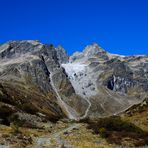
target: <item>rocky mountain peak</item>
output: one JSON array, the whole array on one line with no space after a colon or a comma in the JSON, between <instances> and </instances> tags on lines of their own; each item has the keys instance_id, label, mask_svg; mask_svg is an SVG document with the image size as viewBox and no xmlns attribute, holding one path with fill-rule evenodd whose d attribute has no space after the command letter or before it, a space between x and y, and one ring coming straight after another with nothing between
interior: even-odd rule
<instances>
[{"instance_id":1,"label":"rocky mountain peak","mask_svg":"<svg viewBox=\"0 0 148 148\"><path fill-rule=\"evenodd\" d=\"M93 43L93 44L86 46L84 50L83 49L83 54L88 57L91 57L99 55L98 54L103 52L104 54L105 50L104 49L100 47L97 43Z\"/></svg>"},{"instance_id":2,"label":"rocky mountain peak","mask_svg":"<svg viewBox=\"0 0 148 148\"><path fill-rule=\"evenodd\" d=\"M108 60L109 57L108 56L107 52L97 44L95 43L92 44L85 47L85 49L81 52L75 52L70 58L70 62L81 62L79 61L84 62L89 61L93 59L94 60Z\"/></svg>"},{"instance_id":3,"label":"rocky mountain peak","mask_svg":"<svg viewBox=\"0 0 148 148\"><path fill-rule=\"evenodd\" d=\"M60 45L56 48L55 47L56 50L58 59L60 64L67 63L69 61L69 57L68 54L67 54L65 49Z\"/></svg>"},{"instance_id":4,"label":"rocky mountain peak","mask_svg":"<svg viewBox=\"0 0 148 148\"><path fill-rule=\"evenodd\" d=\"M30 40L21 40L19 41L10 41L6 43L1 46L0 47L0 56L3 60L3 58L8 58L17 57L24 54L32 53L39 50L43 47L43 44L38 41Z\"/></svg>"}]
</instances>

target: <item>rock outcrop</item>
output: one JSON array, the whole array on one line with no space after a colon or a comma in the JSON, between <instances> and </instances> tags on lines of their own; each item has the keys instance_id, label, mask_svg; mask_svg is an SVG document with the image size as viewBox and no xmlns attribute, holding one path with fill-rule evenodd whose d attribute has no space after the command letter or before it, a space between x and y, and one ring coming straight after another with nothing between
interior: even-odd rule
<instances>
[{"instance_id":1,"label":"rock outcrop","mask_svg":"<svg viewBox=\"0 0 148 148\"><path fill-rule=\"evenodd\" d=\"M55 48L57 53L58 62L61 64L68 63L69 61L69 56L68 55L62 46L57 46L59 47Z\"/></svg>"}]
</instances>

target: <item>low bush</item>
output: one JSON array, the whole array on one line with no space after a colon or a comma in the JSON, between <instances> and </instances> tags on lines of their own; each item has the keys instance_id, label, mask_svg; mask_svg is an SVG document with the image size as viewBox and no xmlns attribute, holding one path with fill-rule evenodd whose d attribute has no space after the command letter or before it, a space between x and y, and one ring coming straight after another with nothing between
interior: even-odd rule
<instances>
[{"instance_id":1,"label":"low bush","mask_svg":"<svg viewBox=\"0 0 148 148\"><path fill-rule=\"evenodd\" d=\"M20 108L23 108L21 109L28 113L33 114L34 114L39 111L30 103L25 103L21 105Z\"/></svg>"},{"instance_id":2,"label":"low bush","mask_svg":"<svg viewBox=\"0 0 148 148\"><path fill-rule=\"evenodd\" d=\"M103 138L107 138L108 137L108 133L106 129L102 127L103 128L99 128L99 130L98 130L101 137Z\"/></svg>"},{"instance_id":3,"label":"low bush","mask_svg":"<svg viewBox=\"0 0 148 148\"><path fill-rule=\"evenodd\" d=\"M104 128L108 131L123 131L132 132L141 133L143 132L142 129L141 129L133 124L132 123L121 120L121 118L116 116L114 117L102 118L96 121L88 121L89 126L87 127L92 128L93 128L96 133L98 133L98 129L100 128Z\"/></svg>"},{"instance_id":4,"label":"low bush","mask_svg":"<svg viewBox=\"0 0 148 148\"><path fill-rule=\"evenodd\" d=\"M93 130L95 134L101 134L99 135L103 138L106 138L109 143L111 143L122 144L122 140L127 137L128 138L133 142L134 140L134 145L137 146L148 145L148 133L144 131L138 127L133 124L129 122L123 121L120 117L114 116L115 117L102 118L98 120L93 121L89 120L85 120L85 124L87 121L88 125L88 128Z\"/></svg>"},{"instance_id":5,"label":"low bush","mask_svg":"<svg viewBox=\"0 0 148 148\"><path fill-rule=\"evenodd\" d=\"M0 123L8 126L10 125L9 119L8 121L9 115L10 117L13 113L14 112L13 109L12 109L9 107L5 105L0 104L0 117L2 120Z\"/></svg>"},{"instance_id":6,"label":"low bush","mask_svg":"<svg viewBox=\"0 0 148 148\"><path fill-rule=\"evenodd\" d=\"M19 129L24 123L24 121L19 119L19 116L16 114L15 114L11 116L9 120L10 120L11 124L11 128L12 128L14 134L16 134L21 133Z\"/></svg>"}]
</instances>

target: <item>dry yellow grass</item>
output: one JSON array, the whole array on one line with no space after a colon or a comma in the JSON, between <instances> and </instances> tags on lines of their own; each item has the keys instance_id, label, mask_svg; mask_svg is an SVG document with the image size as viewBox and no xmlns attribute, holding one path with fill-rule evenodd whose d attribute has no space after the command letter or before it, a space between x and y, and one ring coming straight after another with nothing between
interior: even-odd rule
<instances>
[{"instance_id":1,"label":"dry yellow grass","mask_svg":"<svg viewBox=\"0 0 148 148\"><path fill-rule=\"evenodd\" d=\"M135 115L130 116L126 116L122 117L124 121L125 120L128 121L134 124L139 127L145 131L148 131L148 109L143 112L139 113L137 113L133 114Z\"/></svg>"},{"instance_id":2,"label":"dry yellow grass","mask_svg":"<svg viewBox=\"0 0 148 148\"><path fill-rule=\"evenodd\" d=\"M148 102L145 98L145 101L144 101L140 104L128 110L129 114L125 114L121 115L123 120L129 121L130 122L134 124L139 127L145 131L147 131L148 133Z\"/></svg>"},{"instance_id":3,"label":"dry yellow grass","mask_svg":"<svg viewBox=\"0 0 148 148\"><path fill-rule=\"evenodd\" d=\"M80 128L72 131L71 132L64 135L64 134L60 137L69 143L71 143L71 146L72 144L74 148L111 148L115 146L112 145L107 143L105 139L103 139L98 135L93 134L92 132L93 131L88 129L87 130L86 125L82 124Z\"/></svg>"}]
</instances>

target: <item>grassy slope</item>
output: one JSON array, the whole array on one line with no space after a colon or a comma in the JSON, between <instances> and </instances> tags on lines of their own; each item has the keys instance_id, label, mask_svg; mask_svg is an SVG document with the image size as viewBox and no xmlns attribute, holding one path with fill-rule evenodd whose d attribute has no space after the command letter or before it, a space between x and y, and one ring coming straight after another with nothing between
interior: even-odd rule
<instances>
[{"instance_id":1,"label":"grassy slope","mask_svg":"<svg viewBox=\"0 0 148 148\"><path fill-rule=\"evenodd\" d=\"M143 102L137 105L135 105L129 109L123 114L121 116L123 120L130 122L134 124L139 127L145 131L147 131L148 133L148 99L145 99Z\"/></svg>"}]
</instances>

